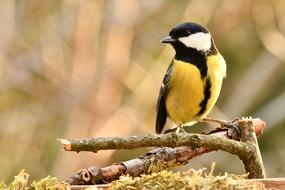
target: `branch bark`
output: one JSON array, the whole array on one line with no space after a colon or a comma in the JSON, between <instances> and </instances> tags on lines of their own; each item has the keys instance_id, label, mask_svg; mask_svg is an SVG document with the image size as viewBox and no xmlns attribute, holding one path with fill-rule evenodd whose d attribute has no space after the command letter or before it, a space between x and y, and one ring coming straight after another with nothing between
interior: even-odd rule
<instances>
[{"instance_id":1,"label":"branch bark","mask_svg":"<svg viewBox=\"0 0 285 190\"><path fill-rule=\"evenodd\" d=\"M61 143L64 144L64 149L67 151L74 151L78 152L83 151L88 151L97 152L100 150L123 149L132 149L146 147L169 147L190 146L194 148L205 147L212 149L218 149L234 154L241 154L245 149L246 144L229 139L214 135L209 135L186 133L170 133L166 134L150 134L139 136L115 137L104 137L81 139L61 140Z\"/></svg>"},{"instance_id":2,"label":"branch bark","mask_svg":"<svg viewBox=\"0 0 285 190\"><path fill-rule=\"evenodd\" d=\"M266 176L264 167L259 147L254 127L254 123L250 120L248 121L240 121L241 135L241 141L245 143L246 143L247 147L246 147L248 150L246 155L238 154L239 157L243 162L246 172L249 173L249 177L250 179L261 178L265 178Z\"/></svg>"},{"instance_id":3,"label":"branch bark","mask_svg":"<svg viewBox=\"0 0 285 190\"><path fill-rule=\"evenodd\" d=\"M179 147L173 148L165 147L153 149L153 150L138 158L133 159L121 163L115 164L105 167L99 169L95 167L90 167L86 169L81 170L69 177L66 182L72 185L78 185L99 184L112 182L112 181L117 179L121 176L127 174L134 177L140 176L142 174L149 174L153 172L157 172L167 168L175 166L184 165L188 163L191 159L204 153L213 151L212 149L204 148L193 149L190 147L183 146L185 147Z\"/></svg>"},{"instance_id":4,"label":"branch bark","mask_svg":"<svg viewBox=\"0 0 285 190\"><path fill-rule=\"evenodd\" d=\"M72 151L85 151L90 150L94 152L104 149L104 150L112 148L135 148L144 146L153 145L154 140L156 146L171 146L169 147L157 148L147 153L141 157L117 164L112 165L99 169L92 167L78 171L78 172L70 177L67 181L70 184L94 184L110 182L125 174L136 176L153 172L160 171L169 167L187 164L191 159L204 153L216 150L223 150L239 156L243 162L250 178L261 178L265 177L265 174L261 158L256 140L252 140L256 134L261 134L266 124L260 119L251 120L242 120L238 121L243 131L241 139L245 142L237 142L238 138L232 135L231 129L218 129L211 132L207 135L191 134L175 134L153 135L149 135L138 137L109 137L92 139L78 140L60 140L64 145L65 150ZM169 148L173 146L181 146L183 147ZM190 145L193 147L185 146L185 145ZM253 152L258 151L258 153Z\"/></svg>"}]
</instances>

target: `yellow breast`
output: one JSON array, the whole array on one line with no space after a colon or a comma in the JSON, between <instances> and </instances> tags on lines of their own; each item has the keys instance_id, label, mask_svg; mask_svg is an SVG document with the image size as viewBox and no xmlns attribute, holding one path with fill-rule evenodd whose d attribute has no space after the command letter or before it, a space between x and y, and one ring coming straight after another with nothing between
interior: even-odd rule
<instances>
[{"instance_id":1,"label":"yellow breast","mask_svg":"<svg viewBox=\"0 0 285 190\"><path fill-rule=\"evenodd\" d=\"M166 99L166 108L169 116L173 122L177 124L182 123L186 123L192 120L199 111L200 107L198 106L203 99L203 94L204 84L201 78L200 72L198 68L192 64L181 62L183 61L177 61L173 67L171 78L170 80L168 93Z\"/></svg>"},{"instance_id":2,"label":"yellow breast","mask_svg":"<svg viewBox=\"0 0 285 190\"><path fill-rule=\"evenodd\" d=\"M176 61L174 64L170 80L168 92L166 99L166 107L168 115L173 122L177 124L182 123L186 123L199 120L207 115L212 108L216 102L220 92L223 77L225 76L226 70L225 62L222 56L219 53L218 55L210 56L207 61L208 69L208 75L202 80L200 72L198 68L194 65L180 61ZM202 114L198 115L197 114L200 110L200 104L204 99L204 92L205 80L208 76L211 82L211 87L210 89L211 95L207 102L206 109Z\"/></svg>"},{"instance_id":3,"label":"yellow breast","mask_svg":"<svg viewBox=\"0 0 285 190\"><path fill-rule=\"evenodd\" d=\"M200 117L202 118L206 116L211 110L214 106L217 101L218 98L221 90L223 79L224 78L226 77L226 63L222 55L220 54L217 55L209 56L207 60L208 72L208 76L211 81L211 95L209 100L208 101L207 107L205 113Z\"/></svg>"}]
</instances>

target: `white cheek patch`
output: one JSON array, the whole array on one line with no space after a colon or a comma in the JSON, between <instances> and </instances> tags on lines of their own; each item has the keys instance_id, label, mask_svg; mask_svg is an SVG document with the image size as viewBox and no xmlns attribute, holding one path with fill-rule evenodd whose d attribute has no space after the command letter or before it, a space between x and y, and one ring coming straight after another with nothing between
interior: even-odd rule
<instances>
[{"instance_id":1,"label":"white cheek patch","mask_svg":"<svg viewBox=\"0 0 285 190\"><path fill-rule=\"evenodd\" d=\"M181 37L177 39L185 45L185 46L189 47L194 48L200 51L206 51L210 50L211 46L211 35L208 33L199 32L199 33L190 34L190 35L186 37Z\"/></svg>"}]
</instances>

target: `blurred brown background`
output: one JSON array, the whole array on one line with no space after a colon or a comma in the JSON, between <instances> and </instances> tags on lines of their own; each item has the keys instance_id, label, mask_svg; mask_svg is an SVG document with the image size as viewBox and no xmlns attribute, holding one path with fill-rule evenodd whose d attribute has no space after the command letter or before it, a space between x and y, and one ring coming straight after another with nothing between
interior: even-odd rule
<instances>
[{"instance_id":1,"label":"blurred brown background","mask_svg":"<svg viewBox=\"0 0 285 190\"><path fill-rule=\"evenodd\" d=\"M251 116L263 118L267 123L267 128L259 140L268 176L272 177L285 176L285 87L285 13L285 0L243 0L237 1L207 0L182 0L178 1L166 0L108 0L68 0L52 1L28 0L24 1L8 0L0 0L0 22L2 26L0 32L0 180L9 180L24 167L34 180L49 174L64 179L76 170L93 165L101 167L111 163L130 159L142 154L148 149L141 149L129 151L102 151L98 153L75 153L62 151L56 138L78 138L94 136L123 135L154 133L155 105L163 75L174 53L171 47L159 43L160 39L166 35L173 26L185 21L193 21L208 26L220 51L224 56L228 65L228 75L224 83L220 98L215 109L211 113L212 117L232 119L238 116ZM194 159L189 165L176 170L185 170L191 167L196 168L209 167L213 161L217 162L216 172L244 173L243 166L237 157L221 152L215 152ZM195 130L202 131L198 126Z\"/></svg>"}]
</instances>

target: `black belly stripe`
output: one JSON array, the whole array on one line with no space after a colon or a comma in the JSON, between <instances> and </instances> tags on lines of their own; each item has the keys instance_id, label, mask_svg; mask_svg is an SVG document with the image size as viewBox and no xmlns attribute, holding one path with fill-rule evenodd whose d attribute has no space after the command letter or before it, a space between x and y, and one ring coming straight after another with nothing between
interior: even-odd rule
<instances>
[{"instance_id":1,"label":"black belly stripe","mask_svg":"<svg viewBox=\"0 0 285 190\"><path fill-rule=\"evenodd\" d=\"M204 99L199 103L200 108L199 112L195 115L197 116L201 115L206 111L207 105L211 95L211 88L212 84L210 79L208 75L207 56L206 54L200 52L195 49L191 48L185 48L184 46L180 47L178 43L176 47L176 52L175 59L180 60L182 61L196 66L199 70L201 78L204 82ZM215 51L208 53L211 54L216 54L217 52L216 50L214 46L211 49L215 50Z\"/></svg>"},{"instance_id":2,"label":"black belly stripe","mask_svg":"<svg viewBox=\"0 0 285 190\"><path fill-rule=\"evenodd\" d=\"M200 107L200 109L197 115L198 116L203 114L206 110L207 105L211 95L211 85L212 87L211 81L209 77L207 77L205 81L204 90L204 98L199 105Z\"/></svg>"},{"instance_id":3,"label":"black belly stripe","mask_svg":"<svg viewBox=\"0 0 285 190\"><path fill-rule=\"evenodd\" d=\"M206 63L206 59L204 59L197 61L198 62L194 61L190 62L190 64L192 64L196 66L199 70L201 75L201 79L203 80L207 75L208 68Z\"/></svg>"}]
</instances>

